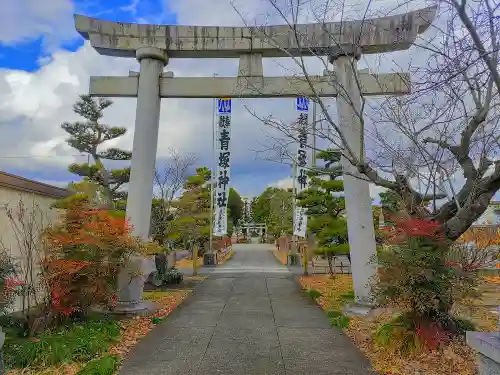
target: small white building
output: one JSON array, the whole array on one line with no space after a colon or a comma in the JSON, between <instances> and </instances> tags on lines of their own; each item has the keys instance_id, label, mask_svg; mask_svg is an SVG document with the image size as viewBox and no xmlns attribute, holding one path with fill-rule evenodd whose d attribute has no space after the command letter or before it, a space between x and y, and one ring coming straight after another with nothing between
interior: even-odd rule
<instances>
[{"instance_id":1,"label":"small white building","mask_svg":"<svg viewBox=\"0 0 500 375\"><path fill-rule=\"evenodd\" d=\"M69 195L69 190L35 181L0 171L0 246L12 255L20 267L20 278L30 278L29 271L34 281L37 277L39 261L44 255L40 253L43 248L40 235L48 226L57 222L61 217L62 210L52 208L52 204L58 199ZM14 311L21 310L21 302L19 299L14 307Z\"/></svg>"}]
</instances>

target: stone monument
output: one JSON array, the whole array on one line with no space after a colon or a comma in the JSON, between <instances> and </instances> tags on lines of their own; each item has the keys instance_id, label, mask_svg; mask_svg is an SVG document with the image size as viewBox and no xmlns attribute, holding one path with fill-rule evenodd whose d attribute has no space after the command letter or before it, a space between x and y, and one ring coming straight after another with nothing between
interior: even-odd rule
<instances>
[{"instance_id":1,"label":"stone monument","mask_svg":"<svg viewBox=\"0 0 500 375\"><path fill-rule=\"evenodd\" d=\"M105 97L137 97L137 106L127 210L127 214L134 228L134 234L146 239L149 232L153 178L158 139L160 98L221 98L312 97L337 97L337 104L339 123L350 150L357 157L361 156L360 96L407 94L410 90L408 73L388 74L373 74L355 69L360 55L405 50L410 47L418 35L424 32L435 18L437 7L429 7L404 14L364 20L296 25L293 29L288 25L259 27L175 26L109 22L75 14L75 28L102 55L136 58L140 64L140 72L130 72L128 77L90 77L90 95ZM356 303L369 303L369 281L376 273L376 267L368 262L376 251L368 182L357 178L359 172L344 159L342 166L351 173L344 181L354 286ZM174 77L173 73L162 71L171 58L239 58L238 77ZM329 56L329 62L336 67L335 72L326 71L321 75L282 77L264 76L262 59L291 56L313 56Z\"/></svg>"},{"instance_id":2,"label":"stone monument","mask_svg":"<svg viewBox=\"0 0 500 375\"><path fill-rule=\"evenodd\" d=\"M479 369L479 375L493 375L500 374L500 307L498 307L499 319L498 332L467 332L466 336L467 344L477 352L477 362Z\"/></svg>"}]
</instances>

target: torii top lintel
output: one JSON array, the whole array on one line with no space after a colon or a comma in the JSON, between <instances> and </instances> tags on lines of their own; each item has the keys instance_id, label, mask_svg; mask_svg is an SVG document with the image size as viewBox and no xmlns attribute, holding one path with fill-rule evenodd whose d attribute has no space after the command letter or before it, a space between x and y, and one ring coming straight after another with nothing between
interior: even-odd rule
<instances>
[{"instance_id":1,"label":"torii top lintel","mask_svg":"<svg viewBox=\"0 0 500 375\"><path fill-rule=\"evenodd\" d=\"M259 27L178 26L126 23L105 21L75 14L75 28L100 54L112 56L135 57L137 48L148 46L155 47L165 50L170 58L236 58L243 54L258 53L265 57L309 56L314 54L327 55L332 48L350 48L355 44L365 54L388 52L408 49L418 36L427 29L436 16L437 5L403 14L363 20L323 23L300 24L293 30L289 25L282 25ZM302 40L297 44L295 29Z\"/></svg>"}]
</instances>

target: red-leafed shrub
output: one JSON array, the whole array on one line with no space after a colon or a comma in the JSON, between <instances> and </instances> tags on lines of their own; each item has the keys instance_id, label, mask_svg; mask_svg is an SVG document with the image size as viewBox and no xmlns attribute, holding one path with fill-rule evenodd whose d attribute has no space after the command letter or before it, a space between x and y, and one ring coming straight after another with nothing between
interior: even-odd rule
<instances>
[{"instance_id":1,"label":"red-leafed shrub","mask_svg":"<svg viewBox=\"0 0 500 375\"><path fill-rule=\"evenodd\" d=\"M425 347L432 351L436 351L441 344L449 342L451 337L449 332L445 330L436 323L430 323L430 324L423 322L415 326L415 330L416 336Z\"/></svg>"},{"instance_id":2,"label":"red-leafed shrub","mask_svg":"<svg viewBox=\"0 0 500 375\"><path fill-rule=\"evenodd\" d=\"M48 246L48 255L43 264L45 277L50 290L51 306L56 312L68 316L76 312L84 312L92 305L97 304L108 305L116 292L118 272L125 263L130 255L140 250L138 241L132 237L128 223L123 219L106 210L90 210L84 203L78 202L68 207L63 223L47 230L46 235Z\"/></svg>"},{"instance_id":3,"label":"red-leafed shrub","mask_svg":"<svg viewBox=\"0 0 500 375\"><path fill-rule=\"evenodd\" d=\"M464 270L456 263L449 260L449 254L451 243L447 241L441 230L441 225L437 222L415 219L397 222L395 230L388 238L388 242L391 246L386 250L378 253L378 264L381 270L378 274L378 279L373 288L373 293L380 305L395 307L404 311L401 319L396 324L402 336L406 337L408 342L409 334L430 350L434 350L441 343L446 341L450 336L463 332L463 323L452 316L451 311L455 303L474 294L477 278L476 274L470 270ZM386 327L380 332L392 331Z\"/></svg>"},{"instance_id":4,"label":"red-leafed shrub","mask_svg":"<svg viewBox=\"0 0 500 375\"><path fill-rule=\"evenodd\" d=\"M24 282L18 279L14 262L13 258L4 250L0 250L0 315L7 313L9 308L11 307L18 292L18 288L24 286Z\"/></svg>"}]
</instances>

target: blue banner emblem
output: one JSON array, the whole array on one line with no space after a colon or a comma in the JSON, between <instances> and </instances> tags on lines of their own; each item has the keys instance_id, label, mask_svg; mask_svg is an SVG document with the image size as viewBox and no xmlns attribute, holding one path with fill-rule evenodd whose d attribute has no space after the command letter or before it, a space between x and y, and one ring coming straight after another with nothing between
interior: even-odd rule
<instances>
[{"instance_id":1,"label":"blue banner emblem","mask_svg":"<svg viewBox=\"0 0 500 375\"><path fill-rule=\"evenodd\" d=\"M218 114L230 114L231 112L231 98L218 98L217 101Z\"/></svg>"},{"instance_id":2,"label":"blue banner emblem","mask_svg":"<svg viewBox=\"0 0 500 375\"><path fill-rule=\"evenodd\" d=\"M308 109L309 99L306 97L298 97L296 100L296 107L297 111L308 111Z\"/></svg>"}]
</instances>

